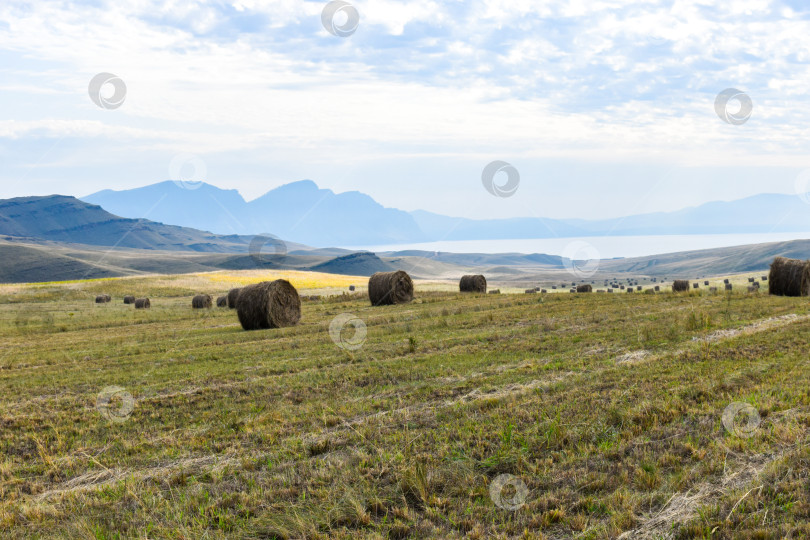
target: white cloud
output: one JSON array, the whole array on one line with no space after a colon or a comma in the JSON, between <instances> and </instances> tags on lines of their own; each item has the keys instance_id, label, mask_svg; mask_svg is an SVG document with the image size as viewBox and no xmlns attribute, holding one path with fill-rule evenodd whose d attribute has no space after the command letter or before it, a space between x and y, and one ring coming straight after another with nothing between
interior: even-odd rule
<instances>
[{"instance_id":1,"label":"white cloud","mask_svg":"<svg viewBox=\"0 0 810 540\"><path fill-rule=\"evenodd\" d=\"M156 152L237 155L265 168L270 154L284 171L306 171L333 163L360 168L383 159L430 159L449 155L477 163L489 155L513 159L557 158L602 161L646 162L652 155L661 162L732 166L742 163L790 163L803 159L809 122L806 91L810 78L807 41L810 23L777 2L746 0L717 7L713 2L558 1L490 0L475 2L381 0L355 3L361 15L360 29L348 39L333 37L321 27L320 14L325 2L243 0L225 1L39 2L9 0L0 6L0 49L6 57L0 92L12 115L0 124L0 139L63 137L78 140L102 136L110 146L136 140L139 146ZM88 80L101 70L115 73L127 82L126 104L116 111L101 111L87 99ZM755 104L752 119L743 126L727 126L713 112L714 95L731 85L750 93ZM109 159L122 159L122 153L110 151ZM394 184L379 187L379 191L399 189Z\"/></svg>"}]
</instances>

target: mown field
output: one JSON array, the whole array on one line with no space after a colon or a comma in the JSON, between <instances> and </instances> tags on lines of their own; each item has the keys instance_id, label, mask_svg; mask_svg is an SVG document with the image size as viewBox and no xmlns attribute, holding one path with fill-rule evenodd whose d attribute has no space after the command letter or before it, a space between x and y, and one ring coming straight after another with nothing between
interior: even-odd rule
<instances>
[{"instance_id":1,"label":"mown field","mask_svg":"<svg viewBox=\"0 0 810 540\"><path fill-rule=\"evenodd\" d=\"M560 294L464 295L417 283L416 300L405 306L371 307L362 292L304 301L301 325L290 329L243 332L232 309L191 310L190 297L197 292L224 293L228 287L262 279L259 273L112 280L0 287L0 538L619 538L800 538L810 536L810 484L808 438L810 395L810 312L807 299L770 297L765 293ZM308 295L341 291L364 278L287 276ZM136 311L120 301L126 293L150 296L152 310ZM339 333L334 319L365 325L366 337L349 326ZM113 303L96 305L92 298L102 291L113 295Z\"/></svg>"}]
</instances>

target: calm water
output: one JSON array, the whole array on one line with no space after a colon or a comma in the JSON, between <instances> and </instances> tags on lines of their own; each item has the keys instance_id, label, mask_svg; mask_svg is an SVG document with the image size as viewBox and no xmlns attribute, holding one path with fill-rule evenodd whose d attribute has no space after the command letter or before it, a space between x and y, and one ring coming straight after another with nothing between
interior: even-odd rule
<instances>
[{"instance_id":1,"label":"calm water","mask_svg":"<svg viewBox=\"0 0 810 540\"><path fill-rule=\"evenodd\" d=\"M792 233L782 233L695 235L626 236L614 237L608 236L541 239L445 241L422 243L368 246L354 246L349 249L364 249L376 252L410 250L440 251L459 253L539 253L555 255L562 255L575 242L585 242L594 247L602 259L621 257L634 257L700 249L705 249L801 239L810 239L810 232Z\"/></svg>"}]
</instances>

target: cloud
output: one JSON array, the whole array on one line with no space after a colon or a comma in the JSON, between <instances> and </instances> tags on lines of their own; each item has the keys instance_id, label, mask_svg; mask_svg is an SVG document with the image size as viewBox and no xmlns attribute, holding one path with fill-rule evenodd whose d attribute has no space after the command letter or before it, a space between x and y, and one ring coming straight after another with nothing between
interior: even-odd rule
<instances>
[{"instance_id":1,"label":"cloud","mask_svg":"<svg viewBox=\"0 0 810 540\"><path fill-rule=\"evenodd\" d=\"M655 160L665 167L683 163L732 167L741 164L795 163L803 160L809 122L805 89L810 79L806 38L810 29L803 3L743 0L719 6L710 1L646 2L610 0L533 2L526 0L355 2L362 22L351 38L332 37L319 22L325 2L245 0L159 0L34 2L9 0L0 5L0 50L3 58L1 95L10 112L0 126L0 141L69 138L76 162L144 158L124 146L134 144L149 156L189 151L226 164L238 158L257 169L238 168L245 179L267 175L269 155L291 181L314 171L326 176L315 180L328 185L349 182L343 173L328 174L335 166L374 171L384 161L413 164L413 172L443 156L479 166L486 156L509 160L569 159L632 164ZM87 97L87 82L101 71L112 72L126 81L128 91L124 105L114 111L98 109ZM752 97L755 112L744 126L725 125L714 113L714 97L728 86L742 89ZM377 182L373 196L394 200L401 184ZM464 186L467 167L447 171L448 186ZM595 180L584 175L572 181L587 192ZM96 174L88 165L84 181ZM100 189L110 179L98 175Z\"/></svg>"}]
</instances>

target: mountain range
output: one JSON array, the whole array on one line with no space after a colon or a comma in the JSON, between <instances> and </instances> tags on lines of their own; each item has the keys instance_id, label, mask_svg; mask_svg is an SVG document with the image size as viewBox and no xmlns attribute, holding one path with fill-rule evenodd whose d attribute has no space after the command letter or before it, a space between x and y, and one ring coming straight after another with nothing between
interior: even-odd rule
<instances>
[{"instance_id":1,"label":"mountain range","mask_svg":"<svg viewBox=\"0 0 810 540\"><path fill-rule=\"evenodd\" d=\"M677 211L640 214L620 218L596 220L578 219L522 218L477 220L447 216L420 210L408 212L384 207L369 196L356 191L338 193L320 188L309 179L281 186L252 201L247 201L235 190L224 190L205 183L188 185L167 181L139 188L119 191L105 190L86 196L82 200L102 207L115 215L135 219L139 218L212 232L221 235L248 235L270 233L289 241L315 246L365 246L445 240L483 240L602 236L795 232L810 231L810 205L795 195L763 194L728 202L717 201Z\"/></svg>"},{"instance_id":2,"label":"mountain range","mask_svg":"<svg viewBox=\"0 0 810 540\"><path fill-rule=\"evenodd\" d=\"M404 250L373 253L355 252L338 248L315 248L288 242L284 256L257 257L249 251L254 237L246 235L222 235L148 220L119 217L98 206L67 196L53 195L0 200L0 282L32 282L165 273L163 274L265 268L305 270L360 276L393 269L405 269L416 278L445 279L455 280L464 273L484 273L495 283L531 286L570 280L562 258L555 255L508 253L452 253L418 250ZM592 279L612 279L617 276L690 278L727 273L765 270L775 255L803 258L810 256L810 240L794 241L601 261L598 274Z\"/></svg>"}]
</instances>

